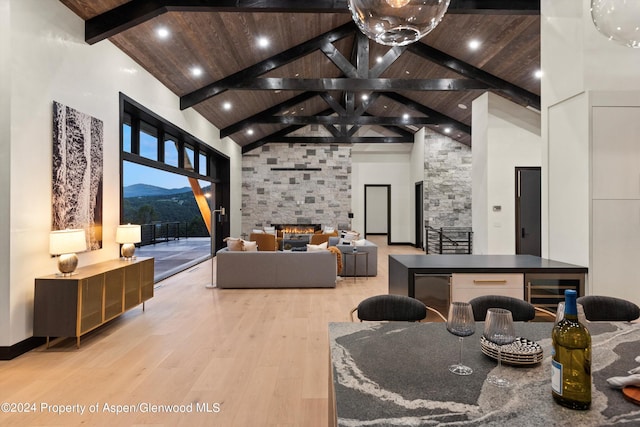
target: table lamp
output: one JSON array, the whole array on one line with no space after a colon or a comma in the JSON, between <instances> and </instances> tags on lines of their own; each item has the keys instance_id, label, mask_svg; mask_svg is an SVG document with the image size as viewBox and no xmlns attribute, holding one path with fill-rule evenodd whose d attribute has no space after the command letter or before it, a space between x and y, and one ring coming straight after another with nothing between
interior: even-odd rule
<instances>
[{"instance_id":1,"label":"table lamp","mask_svg":"<svg viewBox=\"0 0 640 427\"><path fill-rule=\"evenodd\" d=\"M119 225L116 232L116 242L122 244L121 253L122 256L125 260L129 260L133 259L135 250L135 243L141 242L141 225L128 224L126 225Z\"/></svg>"},{"instance_id":2,"label":"table lamp","mask_svg":"<svg viewBox=\"0 0 640 427\"><path fill-rule=\"evenodd\" d=\"M84 229L67 229L63 230L58 230L50 232L50 254L58 256L58 268L63 276L68 276L72 275L76 268L78 263L78 259L76 252L87 250L86 237Z\"/></svg>"}]
</instances>

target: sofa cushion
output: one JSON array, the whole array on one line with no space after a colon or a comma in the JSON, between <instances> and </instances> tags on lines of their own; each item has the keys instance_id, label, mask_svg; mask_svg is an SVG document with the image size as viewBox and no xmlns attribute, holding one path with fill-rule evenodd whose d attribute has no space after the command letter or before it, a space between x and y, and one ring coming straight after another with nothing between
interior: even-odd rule
<instances>
[{"instance_id":1,"label":"sofa cushion","mask_svg":"<svg viewBox=\"0 0 640 427\"><path fill-rule=\"evenodd\" d=\"M243 245L243 250L249 252L258 250L258 246L256 241L248 241L244 240L242 241Z\"/></svg>"},{"instance_id":2,"label":"sofa cushion","mask_svg":"<svg viewBox=\"0 0 640 427\"><path fill-rule=\"evenodd\" d=\"M321 251L326 250L328 246L328 242L325 242L317 245L313 244L308 244L306 245L307 251Z\"/></svg>"},{"instance_id":3,"label":"sofa cushion","mask_svg":"<svg viewBox=\"0 0 640 427\"><path fill-rule=\"evenodd\" d=\"M230 251L243 251L243 240L239 238L229 237L228 237L224 239L224 242L226 242L228 247Z\"/></svg>"}]
</instances>

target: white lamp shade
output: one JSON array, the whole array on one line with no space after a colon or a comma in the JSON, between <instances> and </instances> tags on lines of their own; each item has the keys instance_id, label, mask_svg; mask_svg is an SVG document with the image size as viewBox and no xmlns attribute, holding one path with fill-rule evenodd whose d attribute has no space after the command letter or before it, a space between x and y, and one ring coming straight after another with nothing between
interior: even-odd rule
<instances>
[{"instance_id":1,"label":"white lamp shade","mask_svg":"<svg viewBox=\"0 0 640 427\"><path fill-rule=\"evenodd\" d=\"M53 255L68 254L83 251L87 249L85 230L81 229L66 229L64 230L58 230L50 232L50 253Z\"/></svg>"},{"instance_id":2,"label":"white lamp shade","mask_svg":"<svg viewBox=\"0 0 640 427\"><path fill-rule=\"evenodd\" d=\"M141 242L141 225L128 224L118 226L116 233L116 243L124 244L129 243L137 243Z\"/></svg>"}]
</instances>

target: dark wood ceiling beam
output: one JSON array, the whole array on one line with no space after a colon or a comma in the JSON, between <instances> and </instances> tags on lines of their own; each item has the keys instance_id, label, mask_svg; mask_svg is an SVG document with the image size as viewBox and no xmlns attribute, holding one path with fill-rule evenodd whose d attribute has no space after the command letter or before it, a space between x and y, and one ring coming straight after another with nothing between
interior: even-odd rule
<instances>
[{"instance_id":1,"label":"dark wood ceiling beam","mask_svg":"<svg viewBox=\"0 0 640 427\"><path fill-rule=\"evenodd\" d=\"M490 88L501 92L511 97L514 101L527 106L531 106L540 111L541 105L541 100L539 96L507 81L495 76L472 65L458 59L439 50L420 42L408 45L408 50L413 53L436 64L449 69L463 76L485 84Z\"/></svg>"},{"instance_id":2,"label":"dark wood ceiling beam","mask_svg":"<svg viewBox=\"0 0 640 427\"><path fill-rule=\"evenodd\" d=\"M260 147L264 145L268 142L266 139L271 137L276 138L283 138L287 135L306 126L304 125L299 125L295 126L290 126L286 128L280 130L269 135L268 136L255 141L242 147L242 153L244 154L252 150Z\"/></svg>"},{"instance_id":3,"label":"dark wood ceiling beam","mask_svg":"<svg viewBox=\"0 0 640 427\"><path fill-rule=\"evenodd\" d=\"M261 75L294 61L319 49L326 43L332 43L345 37L353 33L355 28L354 23L347 23L321 35L257 63L229 76L180 97L180 107L182 111L236 86L241 84L246 80L250 81Z\"/></svg>"},{"instance_id":4,"label":"dark wood ceiling beam","mask_svg":"<svg viewBox=\"0 0 640 427\"><path fill-rule=\"evenodd\" d=\"M217 84L218 88L222 89L245 90L288 90L321 91L343 90L354 91L386 91L390 90L425 91L454 91L477 90L486 90L494 87L487 83L470 79L391 79L385 78L371 79L349 78L329 78L311 79L289 78L249 78L243 81L239 81L229 84Z\"/></svg>"},{"instance_id":5,"label":"dark wood ceiling beam","mask_svg":"<svg viewBox=\"0 0 640 427\"><path fill-rule=\"evenodd\" d=\"M414 141L413 136L409 137L400 136L394 137L390 136L374 137L356 137L350 136L332 137L286 136L288 137L272 138L270 136L266 142L299 143L320 143L324 144L331 143L413 143Z\"/></svg>"},{"instance_id":6,"label":"dark wood ceiling beam","mask_svg":"<svg viewBox=\"0 0 640 427\"><path fill-rule=\"evenodd\" d=\"M309 125L313 124L330 125L367 125L392 126L438 124L449 123L449 120L444 120L434 117L410 117L406 118L398 117L368 116L306 116L288 115L286 116L264 116L255 121L260 123L293 125L298 124Z\"/></svg>"},{"instance_id":7,"label":"dark wood ceiling beam","mask_svg":"<svg viewBox=\"0 0 640 427\"><path fill-rule=\"evenodd\" d=\"M406 46L397 46L388 50L382 58L382 60L375 65L369 72L369 78L376 78L378 77L395 62L406 49Z\"/></svg>"},{"instance_id":8,"label":"dark wood ceiling beam","mask_svg":"<svg viewBox=\"0 0 640 427\"><path fill-rule=\"evenodd\" d=\"M395 92L383 92L381 95L393 100L411 109L419 112L435 119L439 121L439 124L449 124L452 128L470 135L471 133L471 127L465 124L423 105Z\"/></svg>"},{"instance_id":9,"label":"dark wood ceiling beam","mask_svg":"<svg viewBox=\"0 0 640 427\"><path fill-rule=\"evenodd\" d=\"M370 94L366 100L362 102L360 106L355 110L354 115L358 116L363 115L370 106L374 104L377 99L379 98L380 94L379 92L372 92L374 93Z\"/></svg>"},{"instance_id":10,"label":"dark wood ceiling beam","mask_svg":"<svg viewBox=\"0 0 640 427\"><path fill-rule=\"evenodd\" d=\"M220 130L220 137L223 138L240 131L254 123L259 123L265 117L270 117L283 112L297 105L319 95L315 92L305 92L267 109L247 118L228 126Z\"/></svg>"},{"instance_id":11,"label":"dark wood ceiling beam","mask_svg":"<svg viewBox=\"0 0 640 427\"><path fill-rule=\"evenodd\" d=\"M323 92L319 94L325 102L337 113L341 115L347 114L346 113L346 109L328 93L327 92Z\"/></svg>"},{"instance_id":12,"label":"dark wood ceiling beam","mask_svg":"<svg viewBox=\"0 0 640 427\"><path fill-rule=\"evenodd\" d=\"M346 0L132 0L115 8L94 17L85 22L85 39L87 43L94 44L156 17L169 11L218 12L238 12L251 13L255 12L302 13L349 13ZM535 14L540 14L540 0L452 0L447 13L454 14L508 14L512 15Z\"/></svg>"},{"instance_id":13,"label":"dark wood ceiling beam","mask_svg":"<svg viewBox=\"0 0 640 427\"><path fill-rule=\"evenodd\" d=\"M326 42L321 48L322 52L348 77L355 78L357 77L357 73L356 69L342 54L332 43Z\"/></svg>"}]
</instances>

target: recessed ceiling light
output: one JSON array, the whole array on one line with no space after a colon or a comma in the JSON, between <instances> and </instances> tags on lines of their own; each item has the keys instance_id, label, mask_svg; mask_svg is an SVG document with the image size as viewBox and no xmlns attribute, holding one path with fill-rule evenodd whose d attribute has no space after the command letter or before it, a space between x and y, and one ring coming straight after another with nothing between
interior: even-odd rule
<instances>
[{"instance_id":1,"label":"recessed ceiling light","mask_svg":"<svg viewBox=\"0 0 640 427\"><path fill-rule=\"evenodd\" d=\"M247 132L248 135L253 135L254 133L253 129L248 129Z\"/></svg>"},{"instance_id":2,"label":"recessed ceiling light","mask_svg":"<svg viewBox=\"0 0 640 427\"><path fill-rule=\"evenodd\" d=\"M158 37L162 39L167 39L170 34L169 30L165 27L161 27L156 30L156 32Z\"/></svg>"},{"instance_id":3,"label":"recessed ceiling light","mask_svg":"<svg viewBox=\"0 0 640 427\"><path fill-rule=\"evenodd\" d=\"M444 129L444 133L449 134L451 132L451 128L447 127Z\"/></svg>"},{"instance_id":4,"label":"recessed ceiling light","mask_svg":"<svg viewBox=\"0 0 640 427\"><path fill-rule=\"evenodd\" d=\"M409 118L409 114L408 113L404 113L402 116L403 119L406 120Z\"/></svg>"},{"instance_id":5,"label":"recessed ceiling light","mask_svg":"<svg viewBox=\"0 0 640 427\"><path fill-rule=\"evenodd\" d=\"M202 68L196 66L191 68L191 74L196 77L202 76L203 72Z\"/></svg>"},{"instance_id":6,"label":"recessed ceiling light","mask_svg":"<svg viewBox=\"0 0 640 427\"><path fill-rule=\"evenodd\" d=\"M369 98L368 94L363 94L361 97L362 100L365 101L369 99Z\"/></svg>"},{"instance_id":7,"label":"recessed ceiling light","mask_svg":"<svg viewBox=\"0 0 640 427\"><path fill-rule=\"evenodd\" d=\"M468 108L465 104L460 103L461 104L456 105L458 106L458 108L465 110Z\"/></svg>"},{"instance_id":8,"label":"recessed ceiling light","mask_svg":"<svg viewBox=\"0 0 640 427\"><path fill-rule=\"evenodd\" d=\"M257 39L257 43L259 47L264 48L268 47L270 44L270 42L268 38L264 37L260 37Z\"/></svg>"},{"instance_id":9,"label":"recessed ceiling light","mask_svg":"<svg viewBox=\"0 0 640 427\"><path fill-rule=\"evenodd\" d=\"M228 111L229 110L232 108L232 104L229 102L224 102L222 105L223 109Z\"/></svg>"},{"instance_id":10,"label":"recessed ceiling light","mask_svg":"<svg viewBox=\"0 0 640 427\"><path fill-rule=\"evenodd\" d=\"M469 40L468 47L472 50L477 50L480 46L481 45L480 41L474 39L470 41Z\"/></svg>"},{"instance_id":11,"label":"recessed ceiling light","mask_svg":"<svg viewBox=\"0 0 640 427\"><path fill-rule=\"evenodd\" d=\"M376 59L377 64L378 63L381 63L383 61L383 57L382 56L378 56Z\"/></svg>"},{"instance_id":12,"label":"recessed ceiling light","mask_svg":"<svg viewBox=\"0 0 640 427\"><path fill-rule=\"evenodd\" d=\"M405 72L408 76L410 73L410 71L406 70Z\"/></svg>"},{"instance_id":13,"label":"recessed ceiling light","mask_svg":"<svg viewBox=\"0 0 640 427\"><path fill-rule=\"evenodd\" d=\"M537 70L534 72L534 76L539 79L542 78L543 75L543 71L541 70Z\"/></svg>"}]
</instances>

